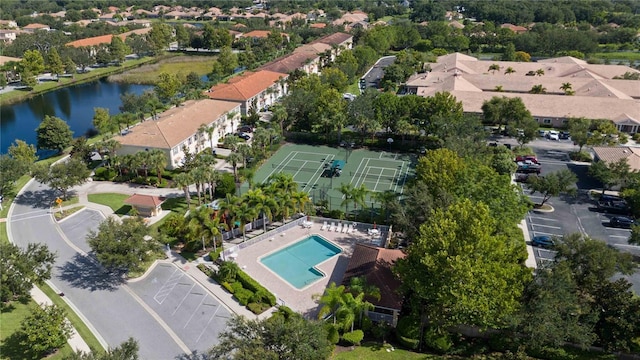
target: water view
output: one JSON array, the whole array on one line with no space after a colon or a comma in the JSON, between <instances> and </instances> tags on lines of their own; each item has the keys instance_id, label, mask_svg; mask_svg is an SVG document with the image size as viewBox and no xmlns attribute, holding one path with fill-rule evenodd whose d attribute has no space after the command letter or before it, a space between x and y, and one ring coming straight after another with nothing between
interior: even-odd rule
<instances>
[{"instance_id":1,"label":"water view","mask_svg":"<svg viewBox=\"0 0 640 360\"><path fill-rule=\"evenodd\" d=\"M8 148L15 139L21 139L30 144L36 144L36 129L45 115L56 116L66 121L74 133L74 138L84 135L93 128L92 121L95 107L109 108L111 115L119 113L119 108L121 104L120 95L129 92L140 94L145 90L153 88L148 85L134 85L108 82L105 78L92 82L71 86L46 93L32 98L20 103L0 107L0 153L6 153Z\"/></svg>"}]
</instances>

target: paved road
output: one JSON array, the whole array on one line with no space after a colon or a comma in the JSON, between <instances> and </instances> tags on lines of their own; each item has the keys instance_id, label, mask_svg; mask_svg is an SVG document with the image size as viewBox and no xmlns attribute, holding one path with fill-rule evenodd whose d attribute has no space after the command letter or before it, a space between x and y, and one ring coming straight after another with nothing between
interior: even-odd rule
<instances>
[{"instance_id":1,"label":"paved road","mask_svg":"<svg viewBox=\"0 0 640 360\"><path fill-rule=\"evenodd\" d=\"M366 88L379 88L379 82L384 75L384 68L394 63L396 58L395 56L387 56L379 59L374 65L363 77L365 80Z\"/></svg>"},{"instance_id":2,"label":"paved road","mask_svg":"<svg viewBox=\"0 0 640 360\"><path fill-rule=\"evenodd\" d=\"M613 228L608 226L610 215L598 212L594 202L588 195L589 190L602 188L600 184L587 174L589 165L571 162L567 154L578 149L569 141L549 141L541 139L528 144L535 152L542 166L542 175L568 168L578 176L578 193L576 197L568 196L553 197L547 202L554 207L553 213L544 213L532 211L526 217L529 232L531 237L541 235L561 236L578 232L603 241L614 248L640 256L640 246L630 246L627 241L630 235L630 230ZM553 259L554 252L538 248L533 248L538 264ZM633 290L640 295L640 270L634 274L624 277L633 284ZM524 191L534 203L542 200L539 194L531 195L528 191ZM515 144L515 140L504 140L500 141Z\"/></svg>"},{"instance_id":3,"label":"paved road","mask_svg":"<svg viewBox=\"0 0 640 360\"><path fill-rule=\"evenodd\" d=\"M24 192L15 200L10 226L11 235L16 245L23 246L30 242L38 242L47 244L51 250L58 254L51 281L75 306L94 327L109 346L115 347L130 337L136 338L140 346L140 358L145 359L172 359L188 350L179 345L175 338L171 336L154 315L135 294L128 285L123 284L121 278L105 272L93 259L78 251L84 247L76 237L82 236L88 227L79 228L70 223L66 227L70 228L75 241L69 242L65 237L61 227L54 223L49 212L49 205L55 198L55 194L48 188L34 181L24 188ZM87 213L86 221L97 221L92 213Z\"/></svg>"}]
</instances>

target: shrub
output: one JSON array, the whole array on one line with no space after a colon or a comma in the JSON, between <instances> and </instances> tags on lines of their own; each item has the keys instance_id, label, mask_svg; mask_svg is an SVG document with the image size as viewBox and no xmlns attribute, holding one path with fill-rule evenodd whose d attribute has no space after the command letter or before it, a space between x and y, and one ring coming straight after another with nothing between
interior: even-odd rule
<instances>
[{"instance_id":1,"label":"shrub","mask_svg":"<svg viewBox=\"0 0 640 360\"><path fill-rule=\"evenodd\" d=\"M593 161L589 153L585 151L576 151L574 152L570 152L569 155L570 159L576 161L585 162L589 162Z\"/></svg>"},{"instance_id":2,"label":"shrub","mask_svg":"<svg viewBox=\"0 0 640 360\"><path fill-rule=\"evenodd\" d=\"M225 198L227 194L234 194L236 190L235 187L235 180L233 174L224 172L226 173L222 173L221 177L217 184L215 191L215 198Z\"/></svg>"},{"instance_id":3,"label":"shrub","mask_svg":"<svg viewBox=\"0 0 640 360\"><path fill-rule=\"evenodd\" d=\"M399 342L404 346L410 349L417 349L419 343L420 331L419 324L418 320L408 316L400 318L397 325L396 330L396 334Z\"/></svg>"},{"instance_id":4,"label":"shrub","mask_svg":"<svg viewBox=\"0 0 640 360\"><path fill-rule=\"evenodd\" d=\"M339 332L337 328L330 323L326 323L325 326L327 333L327 338L329 342L333 344L337 344L339 342L340 338Z\"/></svg>"},{"instance_id":5,"label":"shrub","mask_svg":"<svg viewBox=\"0 0 640 360\"><path fill-rule=\"evenodd\" d=\"M239 292L237 291L244 288L240 282L231 282L230 285L230 287L234 290L230 292L233 293Z\"/></svg>"},{"instance_id":6,"label":"shrub","mask_svg":"<svg viewBox=\"0 0 640 360\"><path fill-rule=\"evenodd\" d=\"M234 294L235 292L235 290L231 284L225 281L221 282L220 285L224 287L229 293Z\"/></svg>"},{"instance_id":7,"label":"shrub","mask_svg":"<svg viewBox=\"0 0 640 360\"><path fill-rule=\"evenodd\" d=\"M100 167L95 170L95 173L93 179L96 180L111 181L116 178L117 173L115 170L106 168L104 167Z\"/></svg>"},{"instance_id":8,"label":"shrub","mask_svg":"<svg viewBox=\"0 0 640 360\"><path fill-rule=\"evenodd\" d=\"M250 292L252 291L246 289L240 288L239 290L238 288L234 294L234 296L238 301L241 305L246 306L249 302L250 298L253 296L253 292Z\"/></svg>"},{"instance_id":9,"label":"shrub","mask_svg":"<svg viewBox=\"0 0 640 360\"><path fill-rule=\"evenodd\" d=\"M345 341L355 345L360 345L360 343L364 337L364 334L362 330L353 330L355 331L345 333L343 334L342 339Z\"/></svg>"},{"instance_id":10,"label":"shrub","mask_svg":"<svg viewBox=\"0 0 640 360\"><path fill-rule=\"evenodd\" d=\"M564 360L573 359L577 357L567 353L565 349L559 348L544 347L539 349L531 349L528 355L537 358L553 360Z\"/></svg>"},{"instance_id":11,"label":"shrub","mask_svg":"<svg viewBox=\"0 0 640 360\"><path fill-rule=\"evenodd\" d=\"M264 294L263 297L267 304L271 306L275 306L276 302L275 294L274 295L244 272L242 270L238 270L236 277L237 281L242 283L243 287L253 292L261 292Z\"/></svg>"},{"instance_id":12,"label":"shrub","mask_svg":"<svg viewBox=\"0 0 640 360\"><path fill-rule=\"evenodd\" d=\"M222 251L223 250L222 247L218 247L216 251L213 251L209 252L209 255L210 261L214 262L218 260L220 258L220 254Z\"/></svg>"},{"instance_id":13,"label":"shrub","mask_svg":"<svg viewBox=\"0 0 640 360\"><path fill-rule=\"evenodd\" d=\"M446 331L440 331L434 328L431 328L426 331L424 335L425 345L437 352L441 354L447 353L451 348L453 344L449 335Z\"/></svg>"},{"instance_id":14,"label":"shrub","mask_svg":"<svg viewBox=\"0 0 640 360\"><path fill-rule=\"evenodd\" d=\"M633 134L632 139L637 142L640 142L640 132L638 133Z\"/></svg>"},{"instance_id":15,"label":"shrub","mask_svg":"<svg viewBox=\"0 0 640 360\"><path fill-rule=\"evenodd\" d=\"M259 303L251 302L245 306L252 312L257 315L261 314L262 313L269 308L269 306L263 303Z\"/></svg>"}]
</instances>

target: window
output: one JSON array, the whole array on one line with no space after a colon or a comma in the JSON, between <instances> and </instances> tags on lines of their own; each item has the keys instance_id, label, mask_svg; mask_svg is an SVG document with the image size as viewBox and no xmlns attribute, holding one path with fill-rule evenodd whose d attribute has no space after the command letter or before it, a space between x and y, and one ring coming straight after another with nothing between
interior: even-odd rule
<instances>
[{"instance_id":1,"label":"window","mask_svg":"<svg viewBox=\"0 0 640 360\"><path fill-rule=\"evenodd\" d=\"M179 147L176 147L172 149L172 153L173 155L177 155L178 154L180 150Z\"/></svg>"},{"instance_id":2,"label":"window","mask_svg":"<svg viewBox=\"0 0 640 360\"><path fill-rule=\"evenodd\" d=\"M563 121L562 119L562 124L567 124L568 122L567 118L566 120L565 118Z\"/></svg>"},{"instance_id":3,"label":"window","mask_svg":"<svg viewBox=\"0 0 640 360\"><path fill-rule=\"evenodd\" d=\"M551 119L549 118L544 118L543 121L544 124L551 124Z\"/></svg>"}]
</instances>

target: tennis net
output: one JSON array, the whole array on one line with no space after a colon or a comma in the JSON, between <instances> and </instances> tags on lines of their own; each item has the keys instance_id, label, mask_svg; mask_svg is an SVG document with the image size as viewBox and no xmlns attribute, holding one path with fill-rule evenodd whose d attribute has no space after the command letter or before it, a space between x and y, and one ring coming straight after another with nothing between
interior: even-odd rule
<instances>
[{"instance_id":1,"label":"tennis net","mask_svg":"<svg viewBox=\"0 0 640 360\"><path fill-rule=\"evenodd\" d=\"M272 164L272 168L282 170L287 170L296 172L298 171L316 173L319 169L320 168L306 167L294 166L290 165Z\"/></svg>"},{"instance_id":2,"label":"tennis net","mask_svg":"<svg viewBox=\"0 0 640 360\"><path fill-rule=\"evenodd\" d=\"M356 179L360 179L364 178L364 179L377 181L380 180L386 180L392 182L398 180L400 180L404 175L401 174L400 176L394 175L378 174L364 173L350 172L350 176L356 178Z\"/></svg>"}]
</instances>

